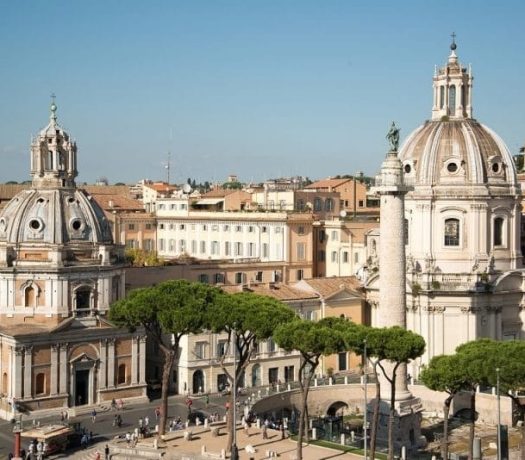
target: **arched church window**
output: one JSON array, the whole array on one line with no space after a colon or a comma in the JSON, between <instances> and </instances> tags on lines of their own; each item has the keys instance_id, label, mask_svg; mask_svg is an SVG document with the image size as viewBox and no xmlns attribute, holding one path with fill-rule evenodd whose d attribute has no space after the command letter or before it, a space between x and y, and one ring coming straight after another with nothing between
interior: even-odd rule
<instances>
[{"instance_id":1,"label":"arched church window","mask_svg":"<svg viewBox=\"0 0 525 460\"><path fill-rule=\"evenodd\" d=\"M458 219L453 218L445 220L444 233L444 246L459 246L460 238L460 223Z\"/></svg>"},{"instance_id":2,"label":"arched church window","mask_svg":"<svg viewBox=\"0 0 525 460\"><path fill-rule=\"evenodd\" d=\"M35 307L36 305L36 294L35 289L31 286L29 286L25 289L24 294L24 306L27 307Z\"/></svg>"},{"instance_id":3,"label":"arched church window","mask_svg":"<svg viewBox=\"0 0 525 460\"><path fill-rule=\"evenodd\" d=\"M503 237L504 219L500 217L498 217L494 219L494 229L493 242L494 246L502 246L503 244Z\"/></svg>"},{"instance_id":4,"label":"arched church window","mask_svg":"<svg viewBox=\"0 0 525 460\"><path fill-rule=\"evenodd\" d=\"M317 196L314 200L314 211L321 211L322 209L322 200L318 197Z\"/></svg>"},{"instance_id":5,"label":"arched church window","mask_svg":"<svg viewBox=\"0 0 525 460\"><path fill-rule=\"evenodd\" d=\"M126 365L124 364L120 364L118 367L118 373L117 380L117 384L125 384L126 382Z\"/></svg>"},{"instance_id":6,"label":"arched church window","mask_svg":"<svg viewBox=\"0 0 525 460\"><path fill-rule=\"evenodd\" d=\"M444 88L445 90L444 86L441 86L440 89L440 109L443 109L444 105L444 95L445 97Z\"/></svg>"},{"instance_id":7,"label":"arched church window","mask_svg":"<svg viewBox=\"0 0 525 460\"><path fill-rule=\"evenodd\" d=\"M45 394L46 390L46 384L45 386L46 381L45 374L43 373L39 373L36 375L35 382L35 394L38 395Z\"/></svg>"},{"instance_id":8,"label":"arched church window","mask_svg":"<svg viewBox=\"0 0 525 460\"><path fill-rule=\"evenodd\" d=\"M449 89L449 114L453 116L455 115L456 107L456 88L453 84Z\"/></svg>"}]
</instances>

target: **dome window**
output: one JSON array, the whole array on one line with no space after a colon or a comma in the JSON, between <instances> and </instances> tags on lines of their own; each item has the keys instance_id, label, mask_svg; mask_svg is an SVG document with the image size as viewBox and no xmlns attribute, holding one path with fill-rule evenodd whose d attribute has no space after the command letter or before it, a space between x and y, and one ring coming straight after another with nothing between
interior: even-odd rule
<instances>
[{"instance_id":1,"label":"dome window","mask_svg":"<svg viewBox=\"0 0 525 460\"><path fill-rule=\"evenodd\" d=\"M457 172L458 168L458 167L457 163L453 162L449 162L451 163L447 164L447 168L448 172L453 173Z\"/></svg>"},{"instance_id":2,"label":"dome window","mask_svg":"<svg viewBox=\"0 0 525 460\"><path fill-rule=\"evenodd\" d=\"M7 224L6 220L5 218L1 218L0 221L0 232L4 232L6 230Z\"/></svg>"},{"instance_id":3,"label":"dome window","mask_svg":"<svg viewBox=\"0 0 525 460\"><path fill-rule=\"evenodd\" d=\"M40 219L31 219L29 222L29 226L31 230L37 231L41 231L43 228L43 224Z\"/></svg>"},{"instance_id":4,"label":"dome window","mask_svg":"<svg viewBox=\"0 0 525 460\"><path fill-rule=\"evenodd\" d=\"M67 201L68 201L69 204L71 204L75 203L75 198L73 197L69 197Z\"/></svg>"},{"instance_id":5,"label":"dome window","mask_svg":"<svg viewBox=\"0 0 525 460\"><path fill-rule=\"evenodd\" d=\"M492 166L492 171L495 173L499 173L501 168L500 169L500 164L498 163L493 163Z\"/></svg>"},{"instance_id":6,"label":"dome window","mask_svg":"<svg viewBox=\"0 0 525 460\"><path fill-rule=\"evenodd\" d=\"M407 163L404 167L404 171L406 174L410 174L411 170L411 166L408 164Z\"/></svg>"},{"instance_id":7,"label":"dome window","mask_svg":"<svg viewBox=\"0 0 525 460\"><path fill-rule=\"evenodd\" d=\"M41 197L37 199L37 203L42 204L45 202L45 199Z\"/></svg>"}]
</instances>

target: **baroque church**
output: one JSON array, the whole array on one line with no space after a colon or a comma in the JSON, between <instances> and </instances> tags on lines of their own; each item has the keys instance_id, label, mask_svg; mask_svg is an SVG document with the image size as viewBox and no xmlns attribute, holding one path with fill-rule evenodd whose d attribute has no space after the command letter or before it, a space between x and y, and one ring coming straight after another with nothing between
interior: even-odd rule
<instances>
[{"instance_id":1,"label":"baroque church","mask_svg":"<svg viewBox=\"0 0 525 460\"><path fill-rule=\"evenodd\" d=\"M496 133L473 117L472 85L473 79L471 68L462 66L456 54L456 44L453 40L446 65L436 69L433 78L433 101L431 117L407 137L399 152L405 183L409 188L405 198L404 231L406 262L406 327L423 336L427 344L424 356L412 364L408 372L417 377L421 366L436 355L453 353L458 344L484 337L502 340L525 338L523 324L525 320L522 257L520 246L521 196L514 159L503 141ZM383 324L378 316L379 278L375 240L381 236L376 233L370 235L368 247L369 273L365 283L373 325Z\"/></svg>"},{"instance_id":2,"label":"baroque church","mask_svg":"<svg viewBox=\"0 0 525 460\"><path fill-rule=\"evenodd\" d=\"M0 215L0 415L8 419L17 411L60 410L110 401L114 398L146 398L145 362L146 336L116 328L106 320L110 304L125 295L123 248L114 244L109 223L102 210L90 196L76 187L77 165L77 145L57 122L57 107L53 101L49 123L33 140L31 146L31 165L32 187L19 193L6 206Z\"/></svg>"}]
</instances>

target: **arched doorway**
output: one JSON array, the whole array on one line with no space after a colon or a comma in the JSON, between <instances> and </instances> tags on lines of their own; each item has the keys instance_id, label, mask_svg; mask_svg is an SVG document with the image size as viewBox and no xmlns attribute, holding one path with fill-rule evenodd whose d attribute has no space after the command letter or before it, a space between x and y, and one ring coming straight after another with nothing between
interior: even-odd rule
<instances>
[{"instance_id":1,"label":"arched doorway","mask_svg":"<svg viewBox=\"0 0 525 460\"><path fill-rule=\"evenodd\" d=\"M348 414L348 404L342 401L338 401L333 403L329 406L329 407L327 411L327 415L332 417L336 416L340 416L344 415L345 410Z\"/></svg>"},{"instance_id":2,"label":"arched doorway","mask_svg":"<svg viewBox=\"0 0 525 460\"><path fill-rule=\"evenodd\" d=\"M205 391L204 384L204 375L202 371L203 370L198 370L193 373L193 377L192 390L193 394L201 393Z\"/></svg>"},{"instance_id":3,"label":"arched doorway","mask_svg":"<svg viewBox=\"0 0 525 460\"><path fill-rule=\"evenodd\" d=\"M261 386L261 367L259 364L255 364L252 368L252 374L251 385L252 387L256 387Z\"/></svg>"}]
</instances>

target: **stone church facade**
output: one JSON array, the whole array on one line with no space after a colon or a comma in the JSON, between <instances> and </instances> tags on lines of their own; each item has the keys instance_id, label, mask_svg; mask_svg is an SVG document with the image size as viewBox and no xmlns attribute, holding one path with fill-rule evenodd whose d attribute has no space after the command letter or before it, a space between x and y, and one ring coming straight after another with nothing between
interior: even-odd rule
<instances>
[{"instance_id":1,"label":"stone church facade","mask_svg":"<svg viewBox=\"0 0 525 460\"><path fill-rule=\"evenodd\" d=\"M31 147L31 165L32 187L19 193L6 205L0 216L0 415L11 417L16 409L30 411L72 408L103 403L114 398L146 398L145 364L146 346L144 334L133 334L115 327L106 319L110 304L124 296L124 279L123 248L113 244L110 226L102 210L89 195L76 187L77 165L77 145L57 122L56 106L53 102L49 124L33 139Z\"/></svg>"}]
</instances>

